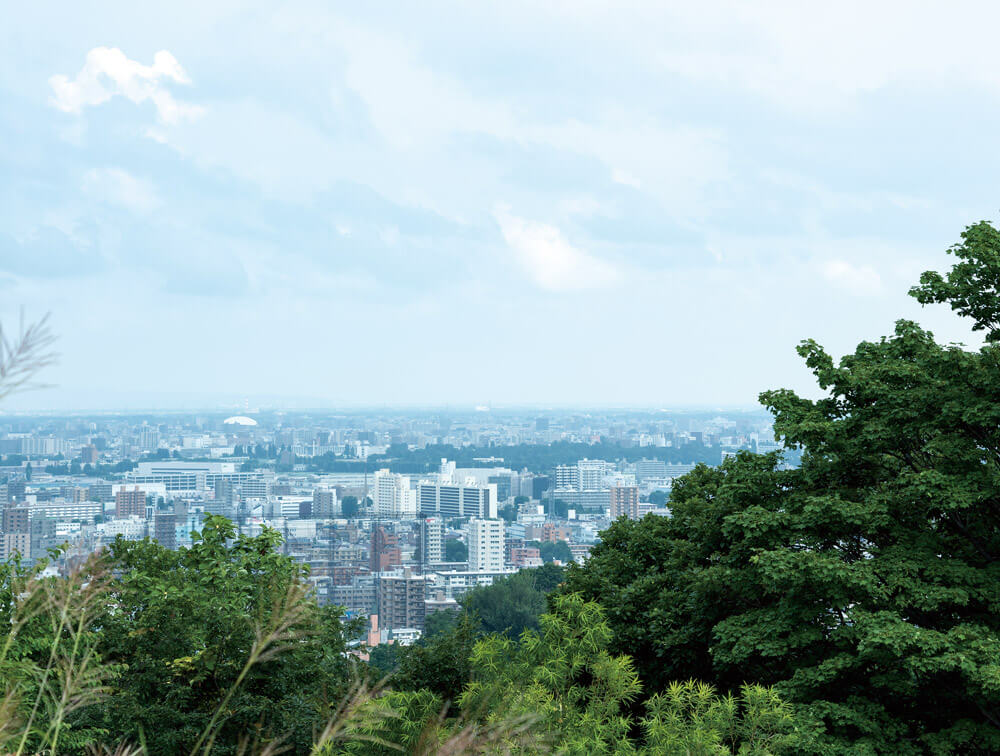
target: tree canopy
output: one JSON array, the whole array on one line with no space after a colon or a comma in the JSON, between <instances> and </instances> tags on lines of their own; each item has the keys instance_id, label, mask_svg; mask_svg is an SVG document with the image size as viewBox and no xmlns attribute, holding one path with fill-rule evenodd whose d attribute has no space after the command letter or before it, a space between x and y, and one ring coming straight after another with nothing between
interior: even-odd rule
<instances>
[{"instance_id":1,"label":"tree canopy","mask_svg":"<svg viewBox=\"0 0 1000 756\"><path fill-rule=\"evenodd\" d=\"M776 435L803 452L799 469L785 469L778 455L742 454L713 469L702 466L674 483L670 505L673 517L614 522L584 567L571 567L566 588L602 603L615 634L614 649L629 649L655 689L663 690L673 680L695 677L732 691L745 681L772 685L812 721L822 753L968 753L1000 750L1000 416L1000 354L997 285L1000 280L1000 234L986 223L969 228L953 252L962 261L946 276L929 272L911 293L923 302L947 302L986 334L987 345L977 350L936 343L932 335L911 321L899 321L892 336L862 344L838 362L812 340L798 348L826 396L813 401L788 390L767 391L761 398L774 415Z\"/></svg>"}]
</instances>

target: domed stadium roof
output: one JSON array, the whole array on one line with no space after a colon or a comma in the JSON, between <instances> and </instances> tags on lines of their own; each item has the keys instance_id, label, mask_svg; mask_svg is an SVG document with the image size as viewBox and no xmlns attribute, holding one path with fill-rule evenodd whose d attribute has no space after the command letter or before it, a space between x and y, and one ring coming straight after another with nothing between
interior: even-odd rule
<instances>
[{"instance_id":1,"label":"domed stadium roof","mask_svg":"<svg viewBox=\"0 0 1000 756\"><path fill-rule=\"evenodd\" d=\"M245 416L233 416L224 420L224 424L231 425L252 426L256 426L257 422L253 419Z\"/></svg>"}]
</instances>

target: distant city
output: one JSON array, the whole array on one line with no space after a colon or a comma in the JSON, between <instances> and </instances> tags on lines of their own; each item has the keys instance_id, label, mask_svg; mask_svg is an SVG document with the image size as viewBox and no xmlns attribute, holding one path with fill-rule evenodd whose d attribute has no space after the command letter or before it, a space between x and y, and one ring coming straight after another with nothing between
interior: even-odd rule
<instances>
[{"instance_id":1,"label":"distant city","mask_svg":"<svg viewBox=\"0 0 1000 756\"><path fill-rule=\"evenodd\" d=\"M63 573L115 539L154 539L172 549L189 546L208 514L230 518L242 534L257 535L266 527L281 533L283 551L306 566L319 603L344 606L350 616L370 617L369 643L411 643L420 637L428 614L457 607L463 593L525 568L584 561L612 519L668 515L672 482L701 463L714 466L743 449L761 453L781 450L765 412L600 411L582 412L495 411L479 408L468 412L251 412L244 414L9 416L0 419L0 501L3 507L0 560L17 554L29 563L62 548L47 570ZM784 464L795 464L795 451L788 451Z\"/></svg>"}]
</instances>

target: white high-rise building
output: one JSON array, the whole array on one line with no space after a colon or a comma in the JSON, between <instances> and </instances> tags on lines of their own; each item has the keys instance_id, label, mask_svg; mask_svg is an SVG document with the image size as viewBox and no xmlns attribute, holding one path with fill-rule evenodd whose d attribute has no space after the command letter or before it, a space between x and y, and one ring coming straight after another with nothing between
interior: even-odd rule
<instances>
[{"instance_id":1,"label":"white high-rise building","mask_svg":"<svg viewBox=\"0 0 1000 756\"><path fill-rule=\"evenodd\" d=\"M411 487L409 476L394 474L387 469L377 470L374 476L374 505L376 515L380 517L393 518L412 518L416 516L417 510L415 493Z\"/></svg>"},{"instance_id":2,"label":"white high-rise building","mask_svg":"<svg viewBox=\"0 0 1000 756\"><path fill-rule=\"evenodd\" d=\"M499 519L486 519L472 518L467 525L468 539L469 569L473 571L494 572L501 571L503 567L504 545L504 521Z\"/></svg>"}]
</instances>

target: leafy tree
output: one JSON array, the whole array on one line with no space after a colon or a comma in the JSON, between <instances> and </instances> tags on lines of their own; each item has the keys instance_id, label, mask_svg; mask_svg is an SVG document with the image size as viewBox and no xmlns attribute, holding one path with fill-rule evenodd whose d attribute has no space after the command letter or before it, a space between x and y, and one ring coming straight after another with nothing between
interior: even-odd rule
<instances>
[{"instance_id":1,"label":"leafy tree","mask_svg":"<svg viewBox=\"0 0 1000 756\"><path fill-rule=\"evenodd\" d=\"M430 613L426 616L423 634L420 640L424 641L440 634L452 631L458 624L460 612L457 610L441 610Z\"/></svg>"},{"instance_id":2,"label":"leafy tree","mask_svg":"<svg viewBox=\"0 0 1000 756\"><path fill-rule=\"evenodd\" d=\"M531 569L521 571L502 579L496 580L492 585L479 587L466 594L461 601L464 611L477 616L482 632L504 634L510 637L517 637L526 629L538 629L540 616L546 609L546 595L555 582L556 586L559 581L552 569L537 570Z\"/></svg>"},{"instance_id":3,"label":"leafy tree","mask_svg":"<svg viewBox=\"0 0 1000 756\"><path fill-rule=\"evenodd\" d=\"M465 543L457 539L452 538L445 541L445 560L448 562L464 562L468 560L468 549Z\"/></svg>"},{"instance_id":4,"label":"leafy tree","mask_svg":"<svg viewBox=\"0 0 1000 756\"><path fill-rule=\"evenodd\" d=\"M539 549L543 562L548 563L558 560L567 565L573 561L573 555L567 543L561 540L553 542L545 541L543 542L533 541L526 543Z\"/></svg>"},{"instance_id":5,"label":"leafy tree","mask_svg":"<svg viewBox=\"0 0 1000 756\"><path fill-rule=\"evenodd\" d=\"M518 507L522 504L529 502L530 498L528 496L520 495L514 498L514 506Z\"/></svg>"},{"instance_id":6,"label":"leafy tree","mask_svg":"<svg viewBox=\"0 0 1000 756\"><path fill-rule=\"evenodd\" d=\"M232 523L222 517L208 516L192 547L171 551L150 540L131 542L118 538L105 556L108 569L118 576L111 584L106 613L100 618L100 656L122 669L109 700L84 712L83 722L106 729L114 742L145 743L150 753L188 753L214 738L213 754L235 752L240 739L250 734L260 744L280 741L294 753L309 753L313 734L345 692L350 670L339 608L318 606L307 596L303 568L278 551L281 535L268 528L258 537L237 536Z\"/></svg>"},{"instance_id":7,"label":"leafy tree","mask_svg":"<svg viewBox=\"0 0 1000 756\"><path fill-rule=\"evenodd\" d=\"M358 497L351 495L346 495L341 501L341 509L344 517L350 519L356 517L359 511Z\"/></svg>"},{"instance_id":8,"label":"leafy tree","mask_svg":"<svg viewBox=\"0 0 1000 756\"><path fill-rule=\"evenodd\" d=\"M667 504L669 497L667 492L660 490L655 490L649 494L649 503L653 504L658 507L662 507Z\"/></svg>"},{"instance_id":9,"label":"leafy tree","mask_svg":"<svg viewBox=\"0 0 1000 756\"><path fill-rule=\"evenodd\" d=\"M563 499L556 499L550 502L549 513L556 518L567 518L569 511L569 505Z\"/></svg>"},{"instance_id":10,"label":"leafy tree","mask_svg":"<svg viewBox=\"0 0 1000 756\"><path fill-rule=\"evenodd\" d=\"M498 513L507 523L516 521L518 513L517 507L511 504L507 504L499 509Z\"/></svg>"},{"instance_id":11,"label":"leafy tree","mask_svg":"<svg viewBox=\"0 0 1000 756\"><path fill-rule=\"evenodd\" d=\"M416 644L400 649L398 653L398 666L391 681L393 688L415 691L430 690L443 701L456 700L470 679L470 659L474 645L480 636L478 624L475 617L465 614L454 617L452 626L448 629L423 638Z\"/></svg>"},{"instance_id":12,"label":"leafy tree","mask_svg":"<svg viewBox=\"0 0 1000 756\"><path fill-rule=\"evenodd\" d=\"M539 631L526 631L518 641L494 634L477 643L472 654L472 681L466 688L460 701L463 711L475 711L487 723L521 716L531 718L542 742L554 745L556 753L584 756L601 753L638 754L767 754L789 750L796 742L791 740L794 724L790 708L768 689L748 686L737 696L716 697L710 686L695 683L677 684L647 701L647 715L637 720L630 711L642 688L634 663L627 655L616 655L609 650L613 635L601 606L574 593L556 596L552 611L542 616ZM514 753L538 753L536 749L507 744Z\"/></svg>"},{"instance_id":13,"label":"leafy tree","mask_svg":"<svg viewBox=\"0 0 1000 756\"><path fill-rule=\"evenodd\" d=\"M861 344L837 364L817 343L808 340L798 348L826 397L810 401L784 389L761 396L774 415L777 436L803 450L800 469L784 469L779 456L742 454L716 469L701 467L673 484L671 517L615 522L584 566L571 568L566 585L605 606L618 648L631 650L655 690L665 690L671 680L699 677L732 691L745 680L774 686L820 729L814 749L822 753L979 753L1000 751L1000 419L1000 234L985 222L969 228L953 252L961 262L946 276L928 272L911 293L922 302L946 302L986 334L987 345L976 351L940 344L913 322L899 321L891 337Z\"/></svg>"}]
</instances>

